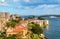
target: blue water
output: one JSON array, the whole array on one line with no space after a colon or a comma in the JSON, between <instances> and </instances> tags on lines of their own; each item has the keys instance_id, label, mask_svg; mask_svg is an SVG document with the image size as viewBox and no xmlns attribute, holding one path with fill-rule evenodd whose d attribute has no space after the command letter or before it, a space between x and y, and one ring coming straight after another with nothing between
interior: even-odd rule
<instances>
[{"instance_id":1,"label":"blue water","mask_svg":"<svg viewBox=\"0 0 60 39\"><path fill-rule=\"evenodd\" d=\"M47 18L45 19L49 20L49 26L47 30L45 27L44 31L44 35L49 39L60 39L60 18Z\"/></svg>"}]
</instances>

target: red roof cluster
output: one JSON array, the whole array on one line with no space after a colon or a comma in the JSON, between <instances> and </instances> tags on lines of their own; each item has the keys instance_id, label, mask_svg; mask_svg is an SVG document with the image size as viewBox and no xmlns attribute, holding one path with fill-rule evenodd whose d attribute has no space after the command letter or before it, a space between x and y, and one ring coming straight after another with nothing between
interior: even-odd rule
<instances>
[{"instance_id":1,"label":"red roof cluster","mask_svg":"<svg viewBox=\"0 0 60 39\"><path fill-rule=\"evenodd\" d=\"M16 28L10 27L6 30L8 30L9 29L13 31L11 32L22 32L27 29L27 28L18 24L17 25L19 26L14 27Z\"/></svg>"}]
</instances>

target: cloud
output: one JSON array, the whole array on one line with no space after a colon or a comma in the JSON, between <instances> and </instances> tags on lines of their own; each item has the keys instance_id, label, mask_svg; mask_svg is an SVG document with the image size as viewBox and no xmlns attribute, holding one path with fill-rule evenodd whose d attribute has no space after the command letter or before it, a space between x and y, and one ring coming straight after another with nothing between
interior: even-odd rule
<instances>
[{"instance_id":1,"label":"cloud","mask_svg":"<svg viewBox=\"0 0 60 39\"><path fill-rule=\"evenodd\" d=\"M49 5L45 4L43 5L39 5L34 8L36 9L48 9L57 7L59 5Z\"/></svg>"},{"instance_id":2,"label":"cloud","mask_svg":"<svg viewBox=\"0 0 60 39\"><path fill-rule=\"evenodd\" d=\"M28 6L24 6L20 5L20 6L15 7L15 9L26 9L24 10L32 9Z\"/></svg>"},{"instance_id":3,"label":"cloud","mask_svg":"<svg viewBox=\"0 0 60 39\"><path fill-rule=\"evenodd\" d=\"M0 3L0 6L10 6L10 4L6 3Z\"/></svg>"},{"instance_id":4,"label":"cloud","mask_svg":"<svg viewBox=\"0 0 60 39\"><path fill-rule=\"evenodd\" d=\"M30 2L30 0L22 0L25 2Z\"/></svg>"},{"instance_id":5,"label":"cloud","mask_svg":"<svg viewBox=\"0 0 60 39\"><path fill-rule=\"evenodd\" d=\"M0 0L0 2L4 3L6 0Z\"/></svg>"},{"instance_id":6,"label":"cloud","mask_svg":"<svg viewBox=\"0 0 60 39\"><path fill-rule=\"evenodd\" d=\"M10 6L10 4L6 2L9 0L0 0L0 6Z\"/></svg>"},{"instance_id":7,"label":"cloud","mask_svg":"<svg viewBox=\"0 0 60 39\"><path fill-rule=\"evenodd\" d=\"M12 0L15 2L21 1L19 0Z\"/></svg>"}]
</instances>

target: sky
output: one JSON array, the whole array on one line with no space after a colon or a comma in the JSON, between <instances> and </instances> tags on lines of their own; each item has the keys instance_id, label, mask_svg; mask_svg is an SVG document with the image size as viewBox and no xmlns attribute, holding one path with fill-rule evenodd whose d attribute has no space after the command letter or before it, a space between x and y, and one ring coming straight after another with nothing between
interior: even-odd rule
<instances>
[{"instance_id":1,"label":"sky","mask_svg":"<svg viewBox=\"0 0 60 39\"><path fill-rule=\"evenodd\" d=\"M15 14L26 15L44 15L55 14L59 15L60 13L60 0L0 0L0 12L9 12L10 14L14 14L17 13Z\"/></svg>"}]
</instances>

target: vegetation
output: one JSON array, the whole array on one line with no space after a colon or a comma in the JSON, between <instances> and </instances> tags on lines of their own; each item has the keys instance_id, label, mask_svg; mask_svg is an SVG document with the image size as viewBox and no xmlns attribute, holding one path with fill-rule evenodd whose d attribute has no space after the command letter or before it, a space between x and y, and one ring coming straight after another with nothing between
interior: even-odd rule
<instances>
[{"instance_id":1,"label":"vegetation","mask_svg":"<svg viewBox=\"0 0 60 39\"><path fill-rule=\"evenodd\" d=\"M38 17L39 20L46 20L42 17Z\"/></svg>"},{"instance_id":2,"label":"vegetation","mask_svg":"<svg viewBox=\"0 0 60 39\"><path fill-rule=\"evenodd\" d=\"M16 39L14 35L12 35L8 37L7 36L6 34L1 34L0 37L0 39Z\"/></svg>"},{"instance_id":3,"label":"vegetation","mask_svg":"<svg viewBox=\"0 0 60 39\"><path fill-rule=\"evenodd\" d=\"M9 27L9 26L14 27L15 27L16 23L20 22L18 21L20 20L11 20L10 22L6 22L6 26Z\"/></svg>"},{"instance_id":4,"label":"vegetation","mask_svg":"<svg viewBox=\"0 0 60 39\"><path fill-rule=\"evenodd\" d=\"M31 19L36 17L35 16L30 16L27 18Z\"/></svg>"},{"instance_id":5,"label":"vegetation","mask_svg":"<svg viewBox=\"0 0 60 39\"><path fill-rule=\"evenodd\" d=\"M43 33L43 31L41 27L38 25L40 24L30 23L28 24L28 28L30 32L30 37L33 39L38 39L41 38L37 35L41 35L39 34Z\"/></svg>"},{"instance_id":6,"label":"vegetation","mask_svg":"<svg viewBox=\"0 0 60 39\"><path fill-rule=\"evenodd\" d=\"M36 26L34 24L30 23L29 22L27 27L29 27L27 28L31 30L33 27L34 26Z\"/></svg>"},{"instance_id":7,"label":"vegetation","mask_svg":"<svg viewBox=\"0 0 60 39\"><path fill-rule=\"evenodd\" d=\"M15 24L17 23L13 22L7 22L6 25L7 27L12 26L10 27L15 27Z\"/></svg>"},{"instance_id":8,"label":"vegetation","mask_svg":"<svg viewBox=\"0 0 60 39\"><path fill-rule=\"evenodd\" d=\"M6 22L6 26L8 27L12 25L11 24L10 22Z\"/></svg>"},{"instance_id":9,"label":"vegetation","mask_svg":"<svg viewBox=\"0 0 60 39\"><path fill-rule=\"evenodd\" d=\"M32 32L36 34L40 34L44 32L43 31L39 24L34 24L30 23L29 22L28 27Z\"/></svg>"},{"instance_id":10,"label":"vegetation","mask_svg":"<svg viewBox=\"0 0 60 39\"><path fill-rule=\"evenodd\" d=\"M17 38L15 39L22 39L23 36L21 32L19 33L17 33L15 37Z\"/></svg>"},{"instance_id":11,"label":"vegetation","mask_svg":"<svg viewBox=\"0 0 60 39\"><path fill-rule=\"evenodd\" d=\"M29 30L30 39L40 39L40 37L36 34L35 34L31 31Z\"/></svg>"},{"instance_id":12,"label":"vegetation","mask_svg":"<svg viewBox=\"0 0 60 39\"><path fill-rule=\"evenodd\" d=\"M28 20L28 18L24 18L24 20Z\"/></svg>"},{"instance_id":13,"label":"vegetation","mask_svg":"<svg viewBox=\"0 0 60 39\"><path fill-rule=\"evenodd\" d=\"M19 19L19 21L23 19L22 18L21 16L19 17L15 17Z\"/></svg>"}]
</instances>

